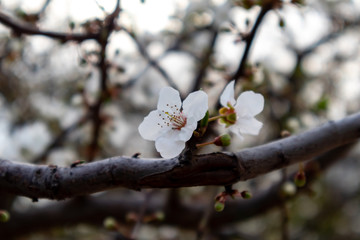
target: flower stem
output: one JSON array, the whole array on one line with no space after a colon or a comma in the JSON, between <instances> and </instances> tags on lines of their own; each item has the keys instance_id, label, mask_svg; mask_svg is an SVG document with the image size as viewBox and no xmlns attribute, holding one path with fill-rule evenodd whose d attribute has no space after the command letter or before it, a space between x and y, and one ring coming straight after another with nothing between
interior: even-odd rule
<instances>
[{"instance_id":1,"label":"flower stem","mask_svg":"<svg viewBox=\"0 0 360 240\"><path fill-rule=\"evenodd\" d=\"M222 115L217 115L219 116L215 116L208 119L208 122L215 121L215 120L225 117Z\"/></svg>"},{"instance_id":2,"label":"flower stem","mask_svg":"<svg viewBox=\"0 0 360 240\"><path fill-rule=\"evenodd\" d=\"M214 144L214 141L209 141L211 142L208 142L196 144L197 149L198 148L213 144Z\"/></svg>"}]
</instances>

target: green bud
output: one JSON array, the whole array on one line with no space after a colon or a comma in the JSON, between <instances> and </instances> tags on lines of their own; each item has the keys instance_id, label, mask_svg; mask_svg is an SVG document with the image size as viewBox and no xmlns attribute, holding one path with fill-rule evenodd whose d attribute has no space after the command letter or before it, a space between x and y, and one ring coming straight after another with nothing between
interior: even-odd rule
<instances>
[{"instance_id":1,"label":"green bud","mask_svg":"<svg viewBox=\"0 0 360 240\"><path fill-rule=\"evenodd\" d=\"M221 136L215 138L214 143L217 146L229 146L231 143L231 138L229 134L225 134Z\"/></svg>"},{"instance_id":2,"label":"green bud","mask_svg":"<svg viewBox=\"0 0 360 240\"><path fill-rule=\"evenodd\" d=\"M106 229L111 230L116 230L117 228L117 223L116 219L115 219L112 217L108 217L104 220L103 224Z\"/></svg>"},{"instance_id":3,"label":"green bud","mask_svg":"<svg viewBox=\"0 0 360 240\"><path fill-rule=\"evenodd\" d=\"M304 171L300 171L296 173L294 179L294 181L297 187L301 187L305 186L306 182L306 177Z\"/></svg>"},{"instance_id":4,"label":"green bud","mask_svg":"<svg viewBox=\"0 0 360 240\"><path fill-rule=\"evenodd\" d=\"M214 206L215 210L215 211L220 212L224 210L225 204L221 202L216 202Z\"/></svg>"},{"instance_id":5,"label":"green bud","mask_svg":"<svg viewBox=\"0 0 360 240\"><path fill-rule=\"evenodd\" d=\"M0 210L0 222L8 222L10 218L10 215L8 211L4 210Z\"/></svg>"},{"instance_id":6,"label":"green bud","mask_svg":"<svg viewBox=\"0 0 360 240\"><path fill-rule=\"evenodd\" d=\"M242 191L241 194L242 198L244 199L248 199L252 198L252 194L248 191L244 190L246 191Z\"/></svg>"}]
</instances>

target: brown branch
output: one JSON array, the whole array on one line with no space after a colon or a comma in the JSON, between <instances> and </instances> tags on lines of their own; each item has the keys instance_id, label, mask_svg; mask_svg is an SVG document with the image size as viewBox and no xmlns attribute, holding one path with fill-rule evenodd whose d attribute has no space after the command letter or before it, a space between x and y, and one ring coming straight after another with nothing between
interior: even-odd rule
<instances>
[{"instance_id":1,"label":"brown branch","mask_svg":"<svg viewBox=\"0 0 360 240\"><path fill-rule=\"evenodd\" d=\"M90 116L86 115L71 125L61 131L43 151L42 153L32 159L30 162L35 163L42 163L46 162L46 159L52 150L62 145L63 142L67 136L69 134L82 126L89 120L89 117Z\"/></svg>"},{"instance_id":2,"label":"brown branch","mask_svg":"<svg viewBox=\"0 0 360 240\"><path fill-rule=\"evenodd\" d=\"M32 25L24 23L20 23L12 19L8 16L5 14L0 12L0 23L12 29L14 32L22 34L33 35L41 35L49 37L55 39L61 40L62 42L71 41L81 42L87 40L94 39L98 39L100 35L100 33L88 33L84 34L70 33L64 33L48 31L40 30Z\"/></svg>"},{"instance_id":3,"label":"brown branch","mask_svg":"<svg viewBox=\"0 0 360 240\"><path fill-rule=\"evenodd\" d=\"M290 137L252 148L246 149L236 153L215 153L193 156L184 163L184 159L180 162L178 157L170 159L142 159L127 157L115 157L96 162L70 167L63 167L27 164L5 160L0 160L0 191L34 198L63 199L97 192L118 187L123 187L132 189L153 188L168 188L213 185L227 185L253 178L266 173L300 162L309 160L334 148L356 141L360 136L360 113L346 117L340 121L328 123L324 125L295 136Z\"/></svg>"},{"instance_id":4,"label":"brown branch","mask_svg":"<svg viewBox=\"0 0 360 240\"><path fill-rule=\"evenodd\" d=\"M74 225L80 222L88 224L101 225L103 220L109 216L115 217L120 222L127 223L126 217L128 213L136 212L147 202L146 214L149 215L159 212L163 212L166 218L161 222L150 222L153 224L160 224L175 225L179 227L196 230L208 207L202 203L184 203L180 201L180 197L171 189L170 198L174 198L175 204L170 203L163 192L156 192L154 196L150 199L146 199L140 194L135 193L131 194L125 193L127 197L121 197L117 194L109 193L95 197L80 198L76 198L69 201L53 203L47 206L31 209L25 212L15 210L11 211L11 221L0 225L0 234L8 239L12 237L53 227L66 226ZM267 211L277 206L284 200L289 200L289 198L285 199L280 196L279 191L283 182L281 181L260 194L255 195L252 199L227 202L224 211L220 213L211 213L208 220L208 227L213 231L218 231L224 226L229 226L229 224L245 220L263 214ZM324 171L335 162L341 160L349 151L353 146L353 143L333 150L313 161L309 162L307 174L307 183L308 185L316 179L320 171ZM290 175L287 180L292 180L294 175ZM302 188L298 188L300 194ZM310 167L315 165L319 167Z\"/></svg>"},{"instance_id":5,"label":"brown branch","mask_svg":"<svg viewBox=\"0 0 360 240\"><path fill-rule=\"evenodd\" d=\"M172 79L164 69L158 64L157 60L152 59L140 42L136 37L134 33L132 32L131 32L125 28L121 28L124 32L128 34L134 41L141 55L147 60L150 65L158 71L171 87L178 90L178 88L174 81Z\"/></svg>"},{"instance_id":6,"label":"brown branch","mask_svg":"<svg viewBox=\"0 0 360 240\"><path fill-rule=\"evenodd\" d=\"M274 4L270 1L269 1L262 6L261 10L251 31L246 37L245 40L245 44L246 44L244 52L241 60L237 70L231 77L229 80L233 80L234 79L236 83L240 77L244 75L244 72L250 49L254 39L257 31L265 15L272 9L273 5Z\"/></svg>"},{"instance_id":7,"label":"brown branch","mask_svg":"<svg viewBox=\"0 0 360 240\"><path fill-rule=\"evenodd\" d=\"M101 110L104 102L109 97L108 84L108 76L107 72L108 68L108 64L106 60L106 50L108 42L108 39L115 27L115 20L118 16L121 10L120 7L120 0L118 0L116 6L114 10L105 20L105 25L101 28L100 33L101 31L100 38L97 39L100 46L101 46L100 57L98 64L98 67L100 71L100 94L96 103L90 108L93 126L92 139L89 145L87 153L88 153L87 159L89 162L94 160L99 150L99 139L103 122L101 114Z\"/></svg>"},{"instance_id":8,"label":"brown branch","mask_svg":"<svg viewBox=\"0 0 360 240\"><path fill-rule=\"evenodd\" d=\"M200 66L196 77L193 82L194 82L194 84L191 92L199 90L201 86L201 84L205 76L206 72L207 69L211 62L211 57L213 53L214 48L218 35L218 31L215 29L210 29L211 33L211 36L210 43L207 50L206 50L204 55L202 59L200 59Z\"/></svg>"}]
</instances>

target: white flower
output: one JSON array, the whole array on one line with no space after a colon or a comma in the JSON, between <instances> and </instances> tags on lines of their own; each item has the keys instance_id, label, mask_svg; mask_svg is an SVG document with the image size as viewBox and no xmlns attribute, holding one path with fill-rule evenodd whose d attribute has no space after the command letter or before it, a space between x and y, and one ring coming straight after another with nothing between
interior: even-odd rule
<instances>
[{"instance_id":1,"label":"white flower","mask_svg":"<svg viewBox=\"0 0 360 240\"><path fill-rule=\"evenodd\" d=\"M197 126L197 122L204 117L208 109L208 97L206 93L202 91L198 91L191 93L184 101L182 105L180 96L178 91L170 87L165 87L161 89L157 106L157 110L152 111L145 118L138 128L140 135L145 139L155 141L155 147L162 157L167 158L171 158L180 154L185 147L185 142L189 140Z\"/></svg>"},{"instance_id":2,"label":"white flower","mask_svg":"<svg viewBox=\"0 0 360 240\"><path fill-rule=\"evenodd\" d=\"M229 121L225 120L222 121L234 133L242 140L243 138L242 134L258 135L261 128L263 124L254 117L263 110L264 106L264 99L262 95L258 93L254 93L253 91L248 91L241 93L239 97L235 101L234 94L234 86L235 82L231 81L226 87L223 92L220 98L220 104L224 107L221 111L227 115L233 114L232 115Z\"/></svg>"}]
</instances>

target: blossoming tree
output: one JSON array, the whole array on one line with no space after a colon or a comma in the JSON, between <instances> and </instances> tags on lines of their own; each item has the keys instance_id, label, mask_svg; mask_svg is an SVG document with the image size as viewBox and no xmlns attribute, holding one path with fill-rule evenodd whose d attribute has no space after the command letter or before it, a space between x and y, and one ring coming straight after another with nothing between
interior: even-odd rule
<instances>
[{"instance_id":1,"label":"blossoming tree","mask_svg":"<svg viewBox=\"0 0 360 240\"><path fill-rule=\"evenodd\" d=\"M76 7L77 1L62 8L63 0L39 3L3 1L0 11L0 190L0 239L63 239L69 236L73 239L287 239L297 236L307 237L324 236L328 239L359 239L359 216L351 212L358 205L359 167L356 143L360 135L358 44L359 8L356 2L322 2L305 4L301 1L193 1L185 2L159 1L156 6L150 1L87 1ZM331 169L327 170L334 162L340 163Z\"/></svg>"}]
</instances>

